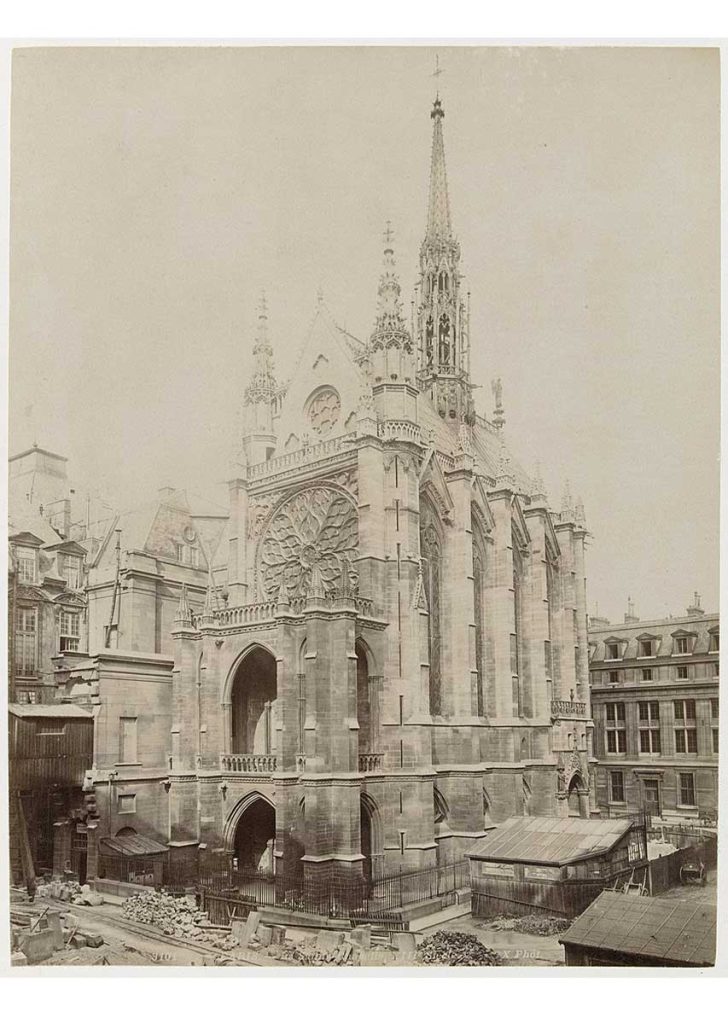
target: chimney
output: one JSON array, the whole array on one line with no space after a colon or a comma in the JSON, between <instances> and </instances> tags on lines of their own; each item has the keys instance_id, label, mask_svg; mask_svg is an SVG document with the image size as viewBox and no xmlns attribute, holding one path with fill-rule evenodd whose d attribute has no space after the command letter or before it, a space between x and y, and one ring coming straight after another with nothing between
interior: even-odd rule
<instances>
[{"instance_id":1,"label":"chimney","mask_svg":"<svg viewBox=\"0 0 728 1024\"><path fill-rule=\"evenodd\" d=\"M639 617L635 615L634 608L634 603L630 596L628 597L627 610L624 617L624 623L626 624L639 622Z\"/></svg>"},{"instance_id":2,"label":"chimney","mask_svg":"<svg viewBox=\"0 0 728 1024\"><path fill-rule=\"evenodd\" d=\"M687 611L687 616L701 616L705 613L701 606L701 598L699 592L694 592L694 600L692 605L688 606Z\"/></svg>"}]
</instances>

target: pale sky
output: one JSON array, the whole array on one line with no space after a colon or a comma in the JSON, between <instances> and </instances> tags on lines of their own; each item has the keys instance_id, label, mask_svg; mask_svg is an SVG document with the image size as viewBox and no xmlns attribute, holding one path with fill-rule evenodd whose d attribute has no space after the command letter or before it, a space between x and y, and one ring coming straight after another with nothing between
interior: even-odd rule
<instances>
[{"instance_id":1,"label":"pale sky","mask_svg":"<svg viewBox=\"0 0 728 1024\"><path fill-rule=\"evenodd\" d=\"M312 318L319 286L334 319L362 339L373 327L384 223L391 218L404 296L409 302L425 223L435 51L429 48L58 48L15 51L12 76L10 453L36 442L68 456L78 494L99 493L120 508L133 507L167 484L203 494L225 480L233 432L250 361L257 298L265 287L279 375L284 379ZM558 508L565 478L584 502L591 539L587 563L589 608L619 622L630 594L642 619L681 613L697 589L707 610L718 608L719 382L719 60L716 48L438 48L451 207L472 305L472 373L479 412L492 415L491 378L502 377L509 443L528 472L539 462L552 501Z\"/></svg>"}]
</instances>

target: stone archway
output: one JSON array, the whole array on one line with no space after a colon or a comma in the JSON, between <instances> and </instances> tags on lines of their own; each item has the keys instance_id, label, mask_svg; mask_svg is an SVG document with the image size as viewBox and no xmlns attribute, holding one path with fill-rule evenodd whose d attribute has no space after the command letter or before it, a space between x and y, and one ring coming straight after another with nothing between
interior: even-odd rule
<instances>
[{"instance_id":1,"label":"stone archway","mask_svg":"<svg viewBox=\"0 0 728 1024\"><path fill-rule=\"evenodd\" d=\"M277 667L275 657L264 647L256 645L249 649L238 663L232 678L229 700L230 708L230 754L271 754L274 750L274 722L277 693Z\"/></svg>"},{"instance_id":2,"label":"stone archway","mask_svg":"<svg viewBox=\"0 0 728 1024\"><path fill-rule=\"evenodd\" d=\"M232 855L238 870L244 873L252 872L268 876L274 875L274 846L276 834L276 816L275 807L271 800L259 792L252 792L239 801L230 816L225 828L225 847Z\"/></svg>"},{"instance_id":3,"label":"stone archway","mask_svg":"<svg viewBox=\"0 0 728 1024\"><path fill-rule=\"evenodd\" d=\"M368 883L372 883L383 876L384 860L384 840L381 816L378 805L369 793L362 793L360 801L360 849L364 859L362 870L365 879Z\"/></svg>"},{"instance_id":4,"label":"stone archway","mask_svg":"<svg viewBox=\"0 0 728 1024\"><path fill-rule=\"evenodd\" d=\"M580 773L576 772L569 781L566 796L569 817L589 817L588 802L588 789Z\"/></svg>"}]
</instances>

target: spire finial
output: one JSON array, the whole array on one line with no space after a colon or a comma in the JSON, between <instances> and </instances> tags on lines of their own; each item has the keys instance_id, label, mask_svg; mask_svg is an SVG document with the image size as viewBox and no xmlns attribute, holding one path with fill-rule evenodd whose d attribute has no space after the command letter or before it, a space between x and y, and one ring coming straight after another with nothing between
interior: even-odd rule
<instances>
[{"instance_id":1,"label":"spire finial","mask_svg":"<svg viewBox=\"0 0 728 1024\"><path fill-rule=\"evenodd\" d=\"M572 520L574 516L574 508L569 479L567 478L565 481L562 499L562 520L567 521Z\"/></svg>"},{"instance_id":2,"label":"spire finial","mask_svg":"<svg viewBox=\"0 0 728 1024\"><path fill-rule=\"evenodd\" d=\"M493 424L497 429L501 430L505 423L505 417L502 403L503 389L501 378L497 378L491 381L492 392L494 397L494 402L495 406L493 420Z\"/></svg>"},{"instance_id":3,"label":"spire finial","mask_svg":"<svg viewBox=\"0 0 728 1024\"><path fill-rule=\"evenodd\" d=\"M192 625L192 616L188 598L187 584L183 584L180 596L175 622L186 627Z\"/></svg>"},{"instance_id":4,"label":"spire finial","mask_svg":"<svg viewBox=\"0 0 728 1024\"><path fill-rule=\"evenodd\" d=\"M383 264L378 290L377 316L370 343L373 352L391 347L411 351L411 339L402 313L401 288L397 274L392 244L394 235L390 221L388 219L383 236L385 245Z\"/></svg>"},{"instance_id":5,"label":"spire finial","mask_svg":"<svg viewBox=\"0 0 728 1024\"><path fill-rule=\"evenodd\" d=\"M261 290L258 306L258 323L253 351L254 364L252 377L245 393L245 405L260 401L270 401L276 388L276 382L273 370L273 352L268 335L268 312L265 291Z\"/></svg>"},{"instance_id":6,"label":"spire finial","mask_svg":"<svg viewBox=\"0 0 728 1024\"><path fill-rule=\"evenodd\" d=\"M385 246L385 251L392 250L392 246L394 235L391 224L391 220L387 219L384 234L383 234Z\"/></svg>"},{"instance_id":7,"label":"spire finial","mask_svg":"<svg viewBox=\"0 0 728 1024\"><path fill-rule=\"evenodd\" d=\"M535 468L535 474L532 481L531 496L532 500L546 502L547 496L545 486L542 476L541 462L537 460Z\"/></svg>"}]
</instances>

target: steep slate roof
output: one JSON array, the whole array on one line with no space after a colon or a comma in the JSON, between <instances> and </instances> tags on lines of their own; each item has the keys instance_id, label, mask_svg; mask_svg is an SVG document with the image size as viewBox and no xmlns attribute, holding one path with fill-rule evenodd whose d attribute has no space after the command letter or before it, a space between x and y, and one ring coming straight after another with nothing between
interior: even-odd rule
<instances>
[{"instance_id":1,"label":"steep slate roof","mask_svg":"<svg viewBox=\"0 0 728 1024\"><path fill-rule=\"evenodd\" d=\"M669 619L614 623L599 627L590 626L588 633L589 642L595 647L590 663L592 668L597 661L606 661L606 641L612 638L627 641L621 661L635 659L638 655L638 637L646 636L658 638L657 658L673 654L673 633L697 633L697 638L690 655L713 653L717 656L718 652L710 652L710 630L719 625L719 616L716 612ZM607 664L611 667L617 666L617 660L609 660Z\"/></svg>"},{"instance_id":2,"label":"steep slate roof","mask_svg":"<svg viewBox=\"0 0 728 1024\"><path fill-rule=\"evenodd\" d=\"M509 818L471 848L467 855L472 859L562 865L607 853L631 828L631 821L623 819L594 819L520 816Z\"/></svg>"},{"instance_id":3,"label":"steep slate roof","mask_svg":"<svg viewBox=\"0 0 728 1024\"><path fill-rule=\"evenodd\" d=\"M628 895L604 890L598 897L559 939L560 943L577 945L595 949L626 953L694 966L711 966L715 961L716 929L716 906L712 903Z\"/></svg>"}]
</instances>

